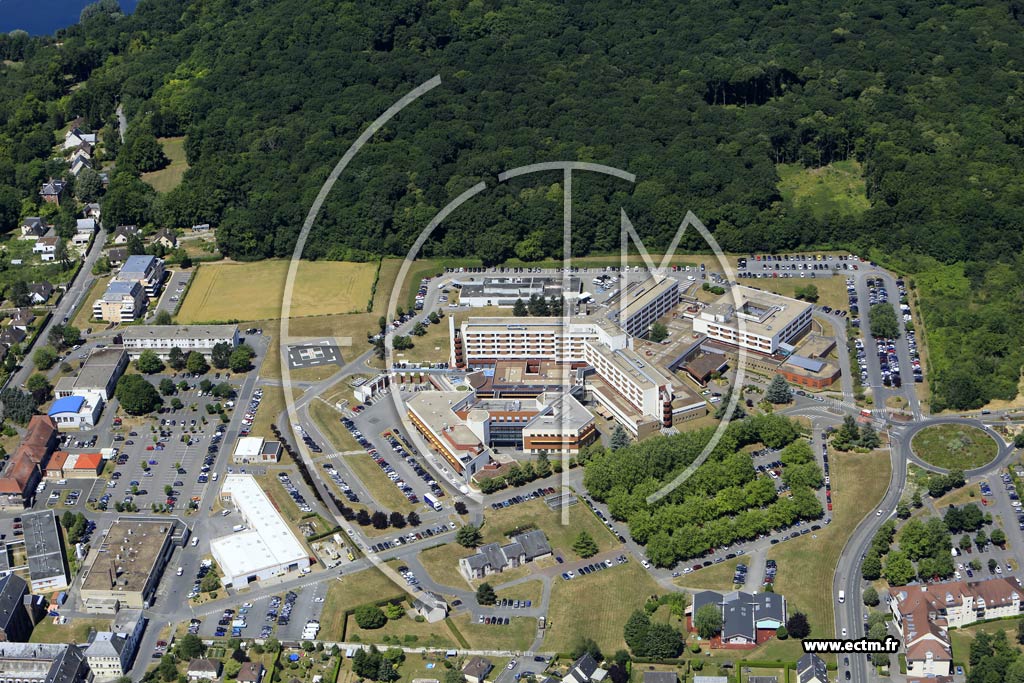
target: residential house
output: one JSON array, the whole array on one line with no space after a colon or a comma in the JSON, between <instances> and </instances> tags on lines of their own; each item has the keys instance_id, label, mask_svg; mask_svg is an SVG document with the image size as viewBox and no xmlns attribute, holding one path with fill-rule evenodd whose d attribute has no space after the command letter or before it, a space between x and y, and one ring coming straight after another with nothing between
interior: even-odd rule
<instances>
[{"instance_id":1,"label":"residential house","mask_svg":"<svg viewBox=\"0 0 1024 683\"><path fill-rule=\"evenodd\" d=\"M49 231L52 226L48 225L39 217L28 217L20 224L21 235L20 239L35 240L45 235Z\"/></svg>"},{"instance_id":2,"label":"residential house","mask_svg":"<svg viewBox=\"0 0 1024 683\"><path fill-rule=\"evenodd\" d=\"M71 174L77 178L83 169L88 168L92 169L92 161L91 154L84 148L80 148L75 151L69 163Z\"/></svg>"},{"instance_id":3,"label":"residential house","mask_svg":"<svg viewBox=\"0 0 1024 683\"><path fill-rule=\"evenodd\" d=\"M51 262L55 260L56 254L57 244L60 238L56 236L45 236L38 239L33 247L33 253L39 255L41 260L45 262Z\"/></svg>"},{"instance_id":4,"label":"residential house","mask_svg":"<svg viewBox=\"0 0 1024 683\"><path fill-rule=\"evenodd\" d=\"M890 587L889 607L894 617L893 624L901 635L906 653L908 679L952 675L953 662L948 628L963 628L979 620L1021 615L1021 596L1024 592L1016 578L998 577L976 582L955 581L917 586Z\"/></svg>"},{"instance_id":5,"label":"residential house","mask_svg":"<svg viewBox=\"0 0 1024 683\"><path fill-rule=\"evenodd\" d=\"M35 283L30 283L27 285L30 299L33 304L44 304L50 299L54 291L53 285L45 281Z\"/></svg>"},{"instance_id":6,"label":"residential house","mask_svg":"<svg viewBox=\"0 0 1024 683\"><path fill-rule=\"evenodd\" d=\"M599 664L592 655L586 653L574 662L571 666L567 674L563 677L563 683L599 683L607 677L607 671L599 667Z\"/></svg>"},{"instance_id":7,"label":"residential house","mask_svg":"<svg viewBox=\"0 0 1024 683\"><path fill-rule=\"evenodd\" d=\"M114 280L109 283L103 296L93 302L93 318L115 323L135 322L145 309L147 301L142 285L137 282L123 282Z\"/></svg>"},{"instance_id":8,"label":"residential house","mask_svg":"<svg viewBox=\"0 0 1024 683\"><path fill-rule=\"evenodd\" d=\"M104 252L110 266L115 267L119 267L126 261L129 256L129 250L125 247L115 247Z\"/></svg>"},{"instance_id":9,"label":"residential house","mask_svg":"<svg viewBox=\"0 0 1024 683\"><path fill-rule=\"evenodd\" d=\"M111 242L116 245L126 245L130 237L135 236L139 236L140 231L138 227L134 225L118 225L112 233Z\"/></svg>"},{"instance_id":10,"label":"residential house","mask_svg":"<svg viewBox=\"0 0 1024 683\"><path fill-rule=\"evenodd\" d=\"M188 668L187 675L190 680L215 680L219 678L221 673L221 664L219 660L204 658L190 660Z\"/></svg>"},{"instance_id":11,"label":"residential house","mask_svg":"<svg viewBox=\"0 0 1024 683\"><path fill-rule=\"evenodd\" d=\"M797 679L798 683L829 683L827 664L819 657L812 653L807 653L800 657L797 663Z\"/></svg>"},{"instance_id":12,"label":"residential house","mask_svg":"<svg viewBox=\"0 0 1024 683\"><path fill-rule=\"evenodd\" d=\"M123 282L138 282L144 289L145 295L151 298L155 298L163 281L165 272L163 259L148 255L133 255L128 258L114 277L114 281Z\"/></svg>"},{"instance_id":13,"label":"residential house","mask_svg":"<svg viewBox=\"0 0 1024 683\"><path fill-rule=\"evenodd\" d=\"M505 569L517 567L525 563L550 555L552 551L543 532L538 529L521 534L512 536L509 543L503 546L495 542L481 546L475 555L459 559L460 572L469 580L482 578L490 574L503 572Z\"/></svg>"},{"instance_id":14,"label":"residential house","mask_svg":"<svg viewBox=\"0 0 1024 683\"><path fill-rule=\"evenodd\" d=\"M43 184L39 192L44 202L55 204L59 206L62 197L66 188L66 184L63 180L51 178Z\"/></svg>"},{"instance_id":15,"label":"residential house","mask_svg":"<svg viewBox=\"0 0 1024 683\"><path fill-rule=\"evenodd\" d=\"M671 671L645 671L643 675L643 683L678 683L678 677L676 673Z\"/></svg>"},{"instance_id":16,"label":"residential house","mask_svg":"<svg viewBox=\"0 0 1024 683\"><path fill-rule=\"evenodd\" d=\"M238 683L261 683L265 670L261 662L246 662L242 664L236 679Z\"/></svg>"},{"instance_id":17,"label":"residential house","mask_svg":"<svg viewBox=\"0 0 1024 683\"><path fill-rule=\"evenodd\" d=\"M19 329L27 333L30 326L37 318L30 307L18 307L10 319L9 326Z\"/></svg>"},{"instance_id":18,"label":"residential house","mask_svg":"<svg viewBox=\"0 0 1024 683\"><path fill-rule=\"evenodd\" d=\"M176 234L171 230L166 228L162 228L154 235L153 242L155 244L159 244L168 250L175 249L178 243Z\"/></svg>"},{"instance_id":19,"label":"residential house","mask_svg":"<svg viewBox=\"0 0 1024 683\"><path fill-rule=\"evenodd\" d=\"M94 147L98 139L96 133L86 133L76 126L71 128L65 135L65 140L63 144L64 149L68 150L81 147L83 143Z\"/></svg>"},{"instance_id":20,"label":"residential house","mask_svg":"<svg viewBox=\"0 0 1024 683\"><path fill-rule=\"evenodd\" d=\"M76 224L76 232L88 234L90 236L95 233L98 226L96 218L86 217L88 218L77 219Z\"/></svg>"},{"instance_id":21,"label":"residential house","mask_svg":"<svg viewBox=\"0 0 1024 683\"><path fill-rule=\"evenodd\" d=\"M101 204L94 202L86 204L83 210L83 216L87 218L92 218L99 221L101 217Z\"/></svg>"},{"instance_id":22,"label":"residential house","mask_svg":"<svg viewBox=\"0 0 1024 683\"><path fill-rule=\"evenodd\" d=\"M723 625L721 635L712 642L712 647L741 648L751 648L773 637L776 630L786 622L786 601L784 595L767 592L756 594L739 591L722 594L712 591L700 591L693 596L693 603L689 611L692 618L703 605L711 604L722 611ZM694 630L691 617L690 630Z\"/></svg>"},{"instance_id":23,"label":"residential house","mask_svg":"<svg viewBox=\"0 0 1024 683\"><path fill-rule=\"evenodd\" d=\"M0 342L9 348L16 344L20 344L26 339L27 335L25 330L17 326L9 325L0 332Z\"/></svg>"},{"instance_id":24,"label":"residential house","mask_svg":"<svg viewBox=\"0 0 1024 683\"><path fill-rule=\"evenodd\" d=\"M494 667L491 661L483 657L477 656L473 656L467 661L462 670L463 675L468 683L483 683L488 675Z\"/></svg>"},{"instance_id":25,"label":"residential house","mask_svg":"<svg viewBox=\"0 0 1024 683\"><path fill-rule=\"evenodd\" d=\"M419 615L425 618L428 623L435 623L443 620L448 616L449 606L446 600L441 596L435 593L428 591L420 591L413 602L413 609Z\"/></svg>"}]
</instances>

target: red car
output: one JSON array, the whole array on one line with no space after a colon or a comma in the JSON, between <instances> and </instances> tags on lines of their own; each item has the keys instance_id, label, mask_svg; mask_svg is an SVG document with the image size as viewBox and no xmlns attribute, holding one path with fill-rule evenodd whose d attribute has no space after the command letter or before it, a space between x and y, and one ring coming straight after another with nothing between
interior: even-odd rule
<instances>
[{"instance_id":1,"label":"red car","mask_svg":"<svg viewBox=\"0 0 1024 683\"><path fill-rule=\"evenodd\" d=\"M148 451L152 451L156 448L152 445L150 445L146 447L147 452Z\"/></svg>"}]
</instances>

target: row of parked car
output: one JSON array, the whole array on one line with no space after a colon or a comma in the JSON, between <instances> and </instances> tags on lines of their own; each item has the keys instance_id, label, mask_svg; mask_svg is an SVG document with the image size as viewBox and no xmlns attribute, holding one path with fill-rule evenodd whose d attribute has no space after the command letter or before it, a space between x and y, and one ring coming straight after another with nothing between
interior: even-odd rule
<instances>
[{"instance_id":1,"label":"row of parked car","mask_svg":"<svg viewBox=\"0 0 1024 683\"><path fill-rule=\"evenodd\" d=\"M527 502L546 495L554 494L557 490L552 487L545 487L543 488L538 488L533 491L513 496L505 500L491 503L492 509L496 510L509 507L520 503Z\"/></svg>"},{"instance_id":2,"label":"row of parked car","mask_svg":"<svg viewBox=\"0 0 1024 683\"><path fill-rule=\"evenodd\" d=\"M337 469L331 463L325 462L321 467L327 472L328 476L336 485L350 502L355 503L359 502L359 498L352 489L350 485L341 477Z\"/></svg>"},{"instance_id":3,"label":"row of parked car","mask_svg":"<svg viewBox=\"0 0 1024 683\"><path fill-rule=\"evenodd\" d=\"M312 512L311 508L305 499L292 482L287 474L283 473L278 473L279 480L298 507L303 512Z\"/></svg>"},{"instance_id":4,"label":"row of parked car","mask_svg":"<svg viewBox=\"0 0 1024 683\"><path fill-rule=\"evenodd\" d=\"M404 536L399 536L392 540L380 542L372 545L371 548L374 552L381 552L388 549L411 543L445 533L456 528L455 522L449 522L447 527L443 525L432 527L415 532L411 532ZM350 536L354 536L354 531L350 529L345 529Z\"/></svg>"},{"instance_id":5,"label":"row of parked car","mask_svg":"<svg viewBox=\"0 0 1024 683\"><path fill-rule=\"evenodd\" d=\"M256 388L250 401L247 412L243 415L242 426L239 431L239 436L244 437L249 435L252 426L257 412L261 403L263 394L262 388Z\"/></svg>"},{"instance_id":6,"label":"row of parked car","mask_svg":"<svg viewBox=\"0 0 1024 683\"><path fill-rule=\"evenodd\" d=\"M445 496L445 492L427 469L417 460L413 454L408 451L395 433L387 431L384 435L392 449L398 456L406 460L418 477L426 483L436 500Z\"/></svg>"},{"instance_id":7,"label":"row of parked car","mask_svg":"<svg viewBox=\"0 0 1024 683\"><path fill-rule=\"evenodd\" d=\"M577 577L580 577L601 571L611 568L617 564L621 565L629 561L625 555L621 555L614 560L608 559L602 562L597 562L581 566L574 571L570 570L561 574L562 578L567 581Z\"/></svg>"}]
</instances>

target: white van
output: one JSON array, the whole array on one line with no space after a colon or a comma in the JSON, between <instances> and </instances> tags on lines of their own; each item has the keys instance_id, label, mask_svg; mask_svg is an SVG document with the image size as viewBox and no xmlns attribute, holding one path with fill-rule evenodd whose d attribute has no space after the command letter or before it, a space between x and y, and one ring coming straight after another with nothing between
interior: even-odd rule
<instances>
[{"instance_id":1,"label":"white van","mask_svg":"<svg viewBox=\"0 0 1024 683\"><path fill-rule=\"evenodd\" d=\"M845 601L845 591L841 590L840 590L838 594L838 602L840 603L844 603Z\"/></svg>"}]
</instances>

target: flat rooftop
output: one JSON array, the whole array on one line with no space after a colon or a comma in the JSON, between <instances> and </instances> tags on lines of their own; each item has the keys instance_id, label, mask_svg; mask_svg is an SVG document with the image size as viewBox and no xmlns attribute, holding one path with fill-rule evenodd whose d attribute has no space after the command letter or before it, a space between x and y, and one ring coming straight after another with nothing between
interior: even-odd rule
<instances>
[{"instance_id":1,"label":"flat rooftop","mask_svg":"<svg viewBox=\"0 0 1024 683\"><path fill-rule=\"evenodd\" d=\"M45 579L66 573L65 560L55 514L53 510L25 513L23 519L24 542L29 566L29 575L33 581Z\"/></svg>"},{"instance_id":2,"label":"flat rooftop","mask_svg":"<svg viewBox=\"0 0 1024 683\"><path fill-rule=\"evenodd\" d=\"M454 413L454 407L471 396L465 392L452 391L448 392L432 391L421 391L406 401L406 405L425 426L436 436L445 441L452 450L467 453L467 459L470 452L482 447L480 440L472 430Z\"/></svg>"},{"instance_id":3,"label":"flat rooftop","mask_svg":"<svg viewBox=\"0 0 1024 683\"><path fill-rule=\"evenodd\" d=\"M201 339L209 340L231 339L237 331L237 325L142 325L140 326L128 326L123 333L123 339L128 340Z\"/></svg>"},{"instance_id":4,"label":"flat rooftop","mask_svg":"<svg viewBox=\"0 0 1024 683\"><path fill-rule=\"evenodd\" d=\"M564 318L555 316L522 318L501 316L489 317L477 316L467 318L462 324L462 329L476 333L491 331L500 332L537 330L558 333L563 330L565 323ZM595 326L613 335L623 334L621 330L612 322L601 316L592 315L588 316L572 316L569 321L571 332L574 327L581 333L585 333L584 326Z\"/></svg>"},{"instance_id":5,"label":"flat rooftop","mask_svg":"<svg viewBox=\"0 0 1024 683\"><path fill-rule=\"evenodd\" d=\"M642 356L628 348L613 350L606 345L601 343L590 342L591 347L621 372L632 379L641 390L667 385L675 385L674 377L663 372L653 364L653 361Z\"/></svg>"},{"instance_id":6,"label":"flat rooftop","mask_svg":"<svg viewBox=\"0 0 1024 683\"><path fill-rule=\"evenodd\" d=\"M144 589L152 573L159 570L156 565L166 541L173 534L174 521L148 521L125 519L118 519L112 523L97 550L96 556L82 585L82 590L138 592Z\"/></svg>"},{"instance_id":7,"label":"flat rooftop","mask_svg":"<svg viewBox=\"0 0 1024 683\"><path fill-rule=\"evenodd\" d=\"M738 329L739 325L737 318L742 317L749 332L768 337L785 328L806 311L812 308L812 304L762 290L744 286L735 285L715 302L706 307L701 317L707 319L708 314L724 317L726 325Z\"/></svg>"},{"instance_id":8,"label":"flat rooftop","mask_svg":"<svg viewBox=\"0 0 1024 683\"><path fill-rule=\"evenodd\" d=\"M662 276L660 280L655 276L651 276L640 282L626 284L626 290L619 295L619 302L614 308L616 313L621 313L621 320L626 320L641 310L662 295L679 287L679 281L669 276ZM620 309L623 299L625 303L624 309Z\"/></svg>"},{"instance_id":9,"label":"flat rooftop","mask_svg":"<svg viewBox=\"0 0 1024 683\"><path fill-rule=\"evenodd\" d=\"M122 361L126 354L122 345L96 350L89 355L73 382L72 386L79 389L96 388L105 388L115 370Z\"/></svg>"},{"instance_id":10,"label":"flat rooftop","mask_svg":"<svg viewBox=\"0 0 1024 683\"><path fill-rule=\"evenodd\" d=\"M224 477L221 495L230 497L232 503L248 524L251 530L231 534L214 539L211 543L211 549L220 560L224 573L229 576L238 576L252 574L270 568L295 563L308 558L308 552L253 476L245 474L229 474Z\"/></svg>"},{"instance_id":11,"label":"flat rooftop","mask_svg":"<svg viewBox=\"0 0 1024 683\"><path fill-rule=\"evenodd\" d=\"M547 402L547 409L543 411L527 424L525 429L533 431L540 430L561 431L565 430L576 431L583 428L594 419L590 411L570 394L566 392L557 395L547 394L542 397L542 401Z\"/></svg>"},{"instance_id":12,"label":"flat rooftop","mask_svg":"<svg viewBox=\"0 0 1024 683\"><path fill-rule=\"evenodd\" d=\"M579 294L581 290L581 280L577 277L569 277L569 287L563 293L563 281L561 277L545 276L527 276L523 277L486 277L479 283L474 282L462 285L460 297L487 297L514 302L516 298L523 298L524 302L533 294L541 295L547 298L564 294L568 297Z\"/></svg>"}]
</instances>

